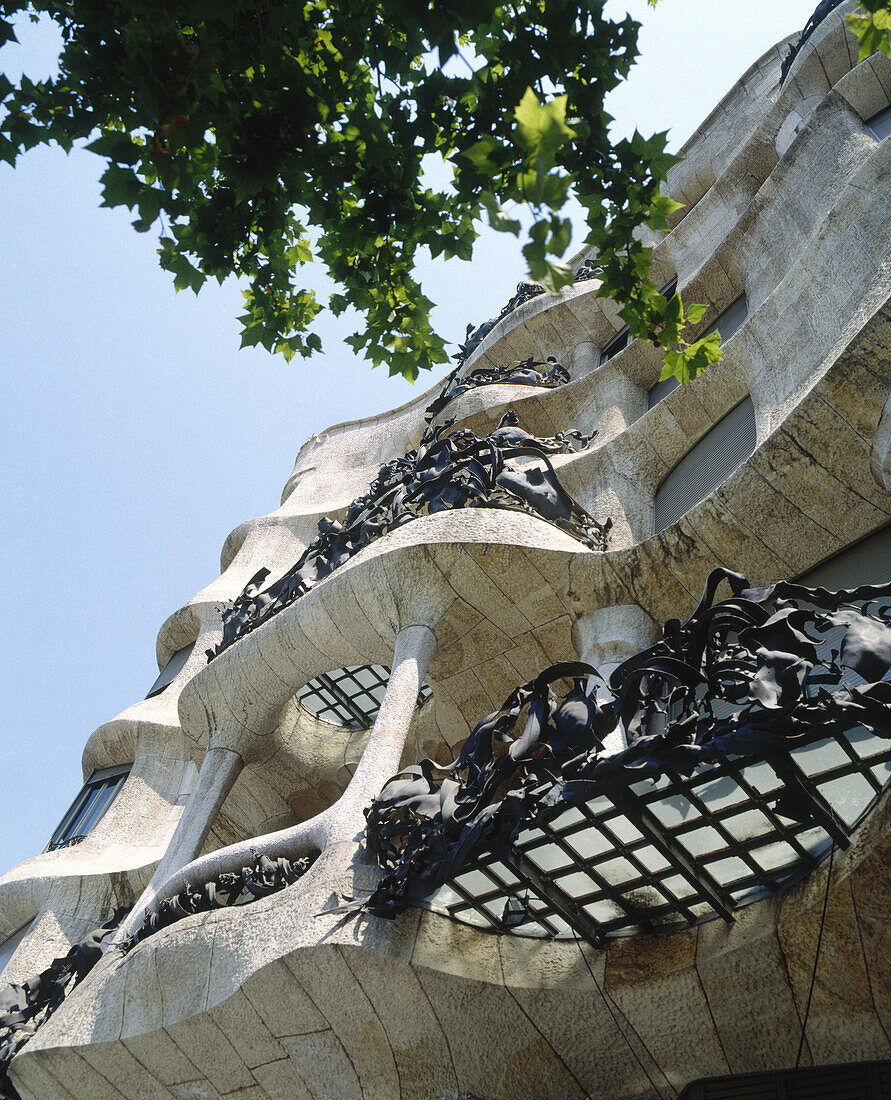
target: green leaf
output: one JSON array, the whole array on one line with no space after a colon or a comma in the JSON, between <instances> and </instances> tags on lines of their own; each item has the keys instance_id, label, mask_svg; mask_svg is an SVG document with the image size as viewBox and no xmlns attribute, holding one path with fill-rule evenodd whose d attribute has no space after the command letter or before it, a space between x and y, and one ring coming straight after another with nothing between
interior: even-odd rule
<instances>
[{"instance_id":1,"label":"green leaf","mask_svg":"<svg viewBox=\"0 0 891 1100\"><path fill-rule=\"evenodd\" d=\"M519 105L515 108L514 115L516 122L515 136L518 144L531 161L540 158L548 164L552 163L554 155L565 143L576 137L576 131L566 123L567 95L557 96L548 103L541 103L531 87L527 87Z\"/></svg>"},{"instance_id":2,"label":"green leaf","mask_svg":"<svg viewBox=\"0 0 891 1100\"><path fill-rule=\"evenodd\" d=\"M478 171L488 175L493 175L499 170L498 165L492 158L492 154L502 148L494 137L487 134L460 155L471 162Z\"/></svg>"}]
</instances>

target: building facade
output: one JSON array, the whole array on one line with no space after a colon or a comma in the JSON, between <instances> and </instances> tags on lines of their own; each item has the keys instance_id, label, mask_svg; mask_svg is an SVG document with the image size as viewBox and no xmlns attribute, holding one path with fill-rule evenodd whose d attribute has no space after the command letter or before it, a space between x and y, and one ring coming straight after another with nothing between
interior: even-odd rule
<instances>
[{"instance_id":1,"label":"building facade","mask_svg":"<svg viewBox=\"0 0 891 1100\"><path fill-rule=\"evenodd\" d=\"M889 587L891 576L891 60L879 53L859 63L846 1L827 10L791 55L783 42L752 65L685 146L667 189L685 207L653 242L655 281L709 307L700 328L721 330L725 358L685 388L662 382L658 350L628 338L613 302L598 297L596 257L577 257L577 282L556 301L524 285L499 318L470 333L457 369L443 384L389 414L331 427L302 446L277 512L245 522L225 540L221 575L164 622L157 641L159 677L146 698L98 728L84 747L84 788L46 849L0 879L0 929L7 1094L23 1097L445 1098L723 1096L721 1078L779 1071L845 1065L865 1096L891 1094L891 970L888 779L891 767Z\"/></svg>"}]
</instances>

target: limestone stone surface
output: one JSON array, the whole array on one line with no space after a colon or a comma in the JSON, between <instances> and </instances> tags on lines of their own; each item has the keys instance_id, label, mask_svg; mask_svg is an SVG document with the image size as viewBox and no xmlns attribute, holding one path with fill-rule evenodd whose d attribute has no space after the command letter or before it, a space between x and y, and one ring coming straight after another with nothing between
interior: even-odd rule
<instances>
[{"instance_id":1,"label":"limestone stone surface","mask_svg":"<svg viewBox=\"0 0 891 1100\"><path fill-rule=\"evenodd\" d=\"M638 340L601 366L600 351L623 326L616 303L597 297L597 279L532 299L500 321L470 357L465 369L553 355L567 367L571 382L554 390L498 384L466 391L440 415L484 435L512 408L533 434L597 430L588 448L553 458L561 481L585 508L614 521L609 551L595 554L567 533L530 514L481 507L424 516L374 541L305 595L207 664L205 653L222 638L222 614L261 566L276 581L300 558L325 514L339 519L387 461L418 445L437 385L391 413L333 426L303 443L276 512L242 522L224 542L220 574L162 623L156 644L160 668L177 649L193 647L170 687L103 723L86 741L83 770L132 764L121 794L83 843L30 859L0 878L0 940L34 920L3 976L24 981L123 905L149 906L190 877L243 865L256 852L323 853L296 885L252 903L188 917L146 939L126 956L115 946L14 1059L10 1075L22 1098L330 1098L585 1097L620 1100L676 1095L695 1077L788 1067L796 1058L825 896L827 919L803 1050L805 1064L891 1058L888 792L856 831L851 847L781 894L673 935L611 939L602 951L576 941L490 933L424 909L387 921L343 909L371 891L378 877L359 842L363 807L397 768L427 756L447 764L476 723L548 663L581 657L605 672L654 640L656 624L691 614L710 571L719 565L744 573L756 584L797 576L891 521L891 138L876 142L862 122L891 104L891 62L880 54L860 62L844 18L857 6L846 0L816 30L780 88L784 42L753 63L687 142L666 189L684 204L665 233L649 234L657 285L676 277L685 300L707 304L702 331L744 293L749 311L718 366L654 404L647 396L662 371L655 349ZM747 395L758 422L756 450L726 481L669 528L653 536L653 497L677 462ZM305 711L295 695L316 676L363 663L394 668L380 718L371 731L332 725ZM422 680L433 696L415 706Z\"/></svg>"}]
</instances>

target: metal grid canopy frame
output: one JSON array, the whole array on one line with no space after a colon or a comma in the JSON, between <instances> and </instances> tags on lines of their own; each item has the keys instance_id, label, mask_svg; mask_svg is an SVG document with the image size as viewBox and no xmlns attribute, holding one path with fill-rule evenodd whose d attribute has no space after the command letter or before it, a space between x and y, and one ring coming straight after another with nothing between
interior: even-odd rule
<instances>
[{"instance_id":1,"label":"metal grid canopy frame","mask_svg":"<svg viewBox=\"0 0 891 1100\"><path fill-rule=\"evenodd\" d=\"M507 860L484 855L431 897L429 907L460 921L496 931L548 937L579 936L599 946L609 936L673 930L717 915L729 921L736 907L776 893L814 869L834 842L846 849L850 832L874 803L891 776L891 744L860 727L843 736L826 738L796 749L781 760L742 755L698 770L691 776L666 775L656 781L644 780L623 792L557 810L520 834Z\"/></svg>"},{"instance_id":2,"label":"metal grid canopy frame","mask_svg":"<svg viewBox=\"0 0 891 1100\"><path fill-rule=\"evenodd\" d=\"M306 710L321 720L333 725L355 729L367 729L373 724L381 705L390 675L390 668L380 665L358 665L345 667L322 675L308 682L297 694L297 700ZM425 683L421 688L418 699L418 706L422 705L432 694L431 690Z\"/></svg>"}]
</instances>

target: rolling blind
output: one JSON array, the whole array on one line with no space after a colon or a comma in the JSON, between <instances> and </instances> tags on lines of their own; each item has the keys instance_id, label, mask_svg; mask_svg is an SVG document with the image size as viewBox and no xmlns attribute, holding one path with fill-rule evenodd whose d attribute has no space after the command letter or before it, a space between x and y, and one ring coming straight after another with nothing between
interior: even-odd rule
<instances>
[{"instance_id":1,"label":"rolling blind","mask_svg":"<svg viewBox=\"0 0 891 1100\"><path fill-rule=\"evenodd\" d=\"M865 121L865 127L877 140L881 140L891 135L891 105Z\"/></svg>"},{"instance_id":2,"label":"rolling blind","mask_svg":"<svg viewBox=\"0 0 891 1100\"><path fill-rule=\"evenodd\" d=\"M679 1100L831 1100L883 1100L891 1094L891 1062L872 1062L829 1066L802 1067L797 1071L791 1070L745 1074L699 1081L687 1086L680 1095Z\"/></svg>"},{"instance_id":3,"label":"rolling blind","mask_svg":"<svg viewBox=\"0 0 891 1100\"><path fill-rule=\"evenodd\" d=\"M846 548L825 562L797 578L799 583L812 587L822 587L832 590L851 588L867 584L878 584L891 581L891 523L873 534Z\"/></svg>"},{"instance_id":4,"label":"rolling blind","mask_svg":"<svg viewBox=\"0 0 891 1100\"><path fill-rule=\"evenodd\" d=\"M676 521L723 483L753 453L756 443L756 423L754 407L750 398L746 398L711 429L684 457L668 475L657 490L654 505L654 533L659 533Z\"/></svg>"},{"instance_id":5,"label":"rolling blind","mask_svg":"<svg viewBox=\"0 0 891 1100\"><path fill-rule=\"evenodd\" d=\"M722 343L726 343L735 333L746 319L748 312L747 296L743 294L733 301L716 319L702 335L706 336L716 330L720 332L722 339ZM647 410L651 409L663 399L679 385L677 378L673 377L658 382L647 393Z\"/></svg>"}]
</instances>

